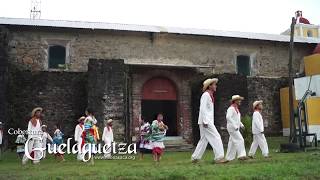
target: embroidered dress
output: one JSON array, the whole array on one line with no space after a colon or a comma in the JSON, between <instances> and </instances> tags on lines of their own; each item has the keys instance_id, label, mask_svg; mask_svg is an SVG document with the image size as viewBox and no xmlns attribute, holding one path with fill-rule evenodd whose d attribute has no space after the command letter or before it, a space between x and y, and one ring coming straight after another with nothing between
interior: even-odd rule
<instances>
[{"instance_id":1,"label":"embroidered dress","mask_svg":"<svg viewBox=\"0 0 320 180\"><path fill-rule=\"evenodd\" d=\"M166 134L166 130L165 130L161 128L160 127L162 123L157 120L154 120L151 126L152 132L151 137L152 147L152 151L154 154L158 154L160 155L162 154L165 147L163 142Z\"/></svg>"},{"instance_id":2,"label":"embroidered dress","mask_svg":"<svg viewBox=\"0 0 320 180\"><path fill-rule=\"evenodd\" d=\"M140 135L139 144L139 148L141 152L147 152L152 150L152 146L150 141L151 137L151 127L149 123L147 122L143 124L140 128Z\"/></svg>"},{"instance_id":3,"label":"embroidered dress","mask_svg":"<svg viewBox=\"0 0 320 180\"><path fill-rule=\"evenodd\" d=\"M83 137L82 144L82 149L84 145L87 144L93 145L96 144L97 134L96 136L97 131L95 130L94 126L97 122L97 120L92 116L88 116L84 121L84 130L82 134L82 139ZM93 151L94 146L91 146L91 151ZM89 145L87 145L87 148L89 148Z\"/></svg>"}]
</instances>

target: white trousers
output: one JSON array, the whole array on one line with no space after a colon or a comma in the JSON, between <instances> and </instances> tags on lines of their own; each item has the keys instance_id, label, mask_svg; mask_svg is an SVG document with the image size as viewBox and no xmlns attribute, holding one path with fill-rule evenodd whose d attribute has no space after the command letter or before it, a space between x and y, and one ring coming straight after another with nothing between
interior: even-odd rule
<instances>
[{"instance_id":1,"label":"white trousers","mask_svg":"<svg viewBox=\"0 0 320 180\"><path fill-rule=\"evenodd\" d=\"M107 139L103 142L107 145L108 150L107 148L107 153L105 154L104 155L105 158L108 159L112 157L111 154L112 147L111 149L112 142L111 139Z\"/></svg>"},{"instance_id":2,"label":"white trousers","mask_svg":"<svg viewBox=\"0 0 320 180\"><path fill-rule=\"evenodd\" d=\"M235 131L233 132L229 132L229 139L227 152L226 156L226 160L230 161L235 159L236 155L237 155L238 159L240 157L244 157L246 156L246 152L244 142L244 140L240 132L241 131Z\"/></svg>"},{"instance_id":3,"label":"white trousers","mask_svg":"<svg viewBox=\"0 0 320 180\"><path fill-rule=\"evenodd\" d=\"M77 144L78 152L77 156L77 160L82 161L83 159L83 155L81 146L82 142L82 139L78 140Z\"/></svg>"},{"instance_id":4,"label":"white trousers","mask_svg":"<svg viewBox=\"0 0 320 180\"><path fill-rule=\"evenodd\" d=\"M201 124L199 125L200 131L200 139L193 154L192 155L192 160L201 159L201 158L205 151L208 143L208 141L213 150L214 156L215 158L213 159L218 160L224 158L224 151L222 142L221 137L216 128L214 125L208 125L208 127L206 128Z\"/></svg>"},{"instance_id":5,"label":"white trousers","mask_svg":"<svg viewBox=\"0 0 320 180\"><path fill-rule=\"evenodd\" d=\"M253 137L253 141L251 147L249 151L249 156L254 156L256 151L258 147L259 146L262 152L262 155L266 157L267 156L269 155L268 145L264 134L262 133L258 134L254 134Z\"/></svg>"},{"instance_id":6,"label":"white trousers","mask_svg":"<svg viewBox=\"0 0 320 180\"><path fill-rule=\"evenodd\" d=\"M43 155L42 159L45 159L46 157L46 151L48 150L44 149L46 150L43 150ZM46 148L46 147L47 144L43 142L41 142L42 146L42 148Z\"/></svg>"},{"instance_id":7,"label":"white trousers","mask_svg":"<svg viewBox=\"0 0 320 180\"><path fill-rule=\"evenodd\" d=\"M31 152L32 152L34 148L40 148L42 145L41 141L37 139L30 139L28 145L28 151L31 157ZM40 151L34 151L34 159L40 159L41 155L42 152ZM22 160L23 165L27 163L29 159L26 155L25 153ZM34 160L33 163L36 164L40 162L40 160Z\"/></svg>"}]
</instances>

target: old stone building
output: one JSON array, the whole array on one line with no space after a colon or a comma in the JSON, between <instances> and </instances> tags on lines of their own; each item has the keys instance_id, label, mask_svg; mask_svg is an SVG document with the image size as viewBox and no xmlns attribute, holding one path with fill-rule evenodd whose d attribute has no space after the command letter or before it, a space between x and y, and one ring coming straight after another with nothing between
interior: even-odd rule
<instances>
[{"instance_id":1,"label":"old stone building","mask_svg":"<svg viewBox=\"0 0 320 180\"><path fill-rule=\"evenodd\" d=\"M246 98L241 109L243 115L250 113L250 105L255 98L264 99L266 108L264 114L267 121L265 125L269 133L280 133L281 126L279 98L279 89L287 85L289 37L282 35L274 35L193 29L101 23L0 18L1 30L1 52L0 73L2 82L0 87L1 109L1 121L6 122L6 127L25 128L31 109L36 106L42 106L45 110L43 121L51 127L55 123L61 124L64 132L71 137L78 117L83 115L85 107L90 106L96 110L96 115L102 128L104 119L112 117L115 121L115 134L118 141L129 141L133 139L140 115L144 117L150 122L158 112L164 113L166 123L169 127L168 136L179 138L188 143L193 143L199 134L196 125L201 85L206 76L216 76L220 78L216 103L216 123L222 133L226 123L224 116L232 94L240 94ZM320 40L310 38L296 37L293 65L294 71L298 72L302 57L311 53Z\"/></svg>"}]
</instances>

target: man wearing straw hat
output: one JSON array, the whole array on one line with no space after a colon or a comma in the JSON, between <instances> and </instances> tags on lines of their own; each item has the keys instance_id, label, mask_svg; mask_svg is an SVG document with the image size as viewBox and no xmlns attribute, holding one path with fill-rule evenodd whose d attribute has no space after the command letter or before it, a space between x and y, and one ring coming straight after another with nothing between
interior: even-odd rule
<instances>
[{"instance_id":1,"label":"man wearing straw hat","mask_svg":"<svg viewBox=\"0 0 320 180\"><path fill-rule=\"evenodd\" d=\"M107 148L108 148L106 152L108 152L103 156L107 159L111 159L112 158L111 151L112 142L114 141L114 138L112 126L113 120L111 119L107 119L109 120L105 121L105 126L103 131L102 140L105 144L106 146L107 144Z\"/></svg>"},{"instance_id":2,"label":"man wearing straw hat","mask_svg":"<svg viewBox=\"0 0 320 180\"><path fill-rule=\"evenodd\" d=\"M252 158L253 158L258 147L259 146L262 152L262 155L266 158L270 157L269 156L269 152L267 142L264 133L264 128L263 119L261 113L261 112L263 108L262 103L264 102L260 100L261 101L255 101L253 104L253 109L254 111L252 119L252 126L253 140L249 153L249 157Z\"/></svg>"},{"instance_id":3,"label":"man wearing straw hat","mask_svg":"<svg viewBox=\"0 0 320 180\"><path fill-rule=\"evenodd\" d=\"M211 146L215 155L214 159L216 163L225 163L224 156L224 151L222 142L221 137L216 128L214 124L214 97L213 95L216 90L217 86L218 78L211 78L213 79L208 79L203 82L203 93L200 100L200 107L199 112L198 123L200 131L200 139L194 152L191 158L193 163L197 163L201 158L206 149L208 142Z\"/></svg>"},{"instance_id":4,"label":"man wearing straw hat","mask_svg":"<svg viewBox=\"0 0 320 180\"><path fill-rule=\"evenodd\" d=\"M247 160L245 146L244 144L244 140L240 132L240 128L244 128L244 126L241 121L241 115L239 109L240 104L241 106L241 102L244 98L238 95L233 95L231 99L231 105L228 109L226 114L227 124L227 130L229 134L229 139L227 151L226 158L227 161L231 161L235 159L235 158L237 154L238 159L241 160Z\"/></svg>"},{"instance_id":5,"label":"man wearing straw hat","mask_svg":"<svg viewBox=\"0 0 320 180\"><path fill-rule=\"evenodd\" d=\"M75 129L74 136L75 141L77 144L78 151L77 160L82 161L83 159L82 150L81 145L82 147L82 136L84 129L84 121L86 117L83 116L78 119L78 124L77 124Z\"/></svg>"},{"instance_id":6,"label":"man wearing straw hat","mask_svg":"<svg viewBox=\"0 0 320 180\"><path fill-rule=\"evenodd\" d=\"M28 123L28 131L27 129L28 135L28 145L27 143L28 148L28 152L24 152L32 156L33 153L33 158L34 158L33 162L34 164L38 164L40 161L41 152L39 150L35 151L33 150L36 148L41 148L41 137L42 133L41 126L41 122L40 117L41 119L41 114L43 110L41 107L36 107L38 108L34 108L31 113L31 118ZM27 163L28 159L28 158L25 153L24 157L23 155L22 163L23 165Z\"/></svg>"}]
</instances>

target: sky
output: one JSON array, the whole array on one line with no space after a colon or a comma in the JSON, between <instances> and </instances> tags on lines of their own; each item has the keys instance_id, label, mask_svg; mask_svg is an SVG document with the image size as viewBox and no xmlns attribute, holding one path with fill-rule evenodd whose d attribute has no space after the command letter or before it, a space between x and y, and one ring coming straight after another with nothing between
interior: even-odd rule
<instances>
[{"instance_id":1,"label":"sky","mask_svg":"<svg viewBox=\"0 0 320 180\"><path fill-rule=\"evenodd\" d=\"M303 10L303 16L309 20L312 24L320 25L320 0L160 0L64 0L41 0L41 19L68 20L118 23L166 26L222 30L263 33L275 34L279 34L289 28L291 22L291 18L296 10ZM0 0L0 17L26 18L30 18L31 0Z\"/></svg>"}]
</instances>

